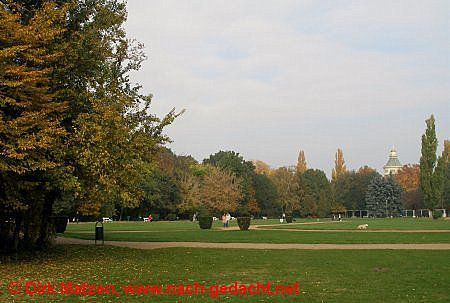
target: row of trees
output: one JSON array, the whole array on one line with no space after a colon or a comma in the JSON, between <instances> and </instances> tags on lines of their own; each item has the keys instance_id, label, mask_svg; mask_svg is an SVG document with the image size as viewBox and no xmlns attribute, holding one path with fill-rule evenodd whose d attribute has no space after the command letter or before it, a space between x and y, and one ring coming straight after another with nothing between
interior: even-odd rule
<instances>
[{"instance_id":1,"label":"row of trees","mask_svg":"<svg viewBox=\"0 0 450 303\"><path fill-rule=\"evenodd\" d=\"M362 167L356 171L347 170L342 149L338 149L335 156L335 165L332 171L332 177L329 181L324 172L316 169L308 169L304 151L300 151L296 167L282 167L274 169L262 161L247 161L237 153L230 151L221 151L198 163L192 157L179 157L167 150L159 161L160 173L164 172L174 187L158 185L153 189L156 193L162 188L177 188L177 199L171 201L168 194L163 195L167 201L162 202L160 194L152 200L161 204L149 203L141 215L148 211L168 213L175 212L186 216L204 208L217 213L228 211L239 213L248 212L254 215L278 216L282 213L295 213L302 216L326 216L346 210L368 210L371 216L400 216L404 209L426 209L450 208L449 164L448 157L450 149L449 140L444 140L444 150L441 156L436 156L437 143L434 127L434 117L427 120L427 129L423 138L421 164L409 164L402 167L396 175L384 177L368 166ZM433 167L432 172L425 173L427 165ZM164 210L163 205L172 205ZM426 176L431 176L428 182ZM433 163L425 160L432 159Z\"/></svg>"},{"instance_id":2,"label":"row of trees","mask_svg":"<svg viewBox=\"0 0 450 303\"><path fill-rule=\"evenodd\" d=\"M113 203L103 210L105 215L116 216L120 219L142 217L151 213L162 218L191 217L194 212L207 211L219 215L224 212L232 212L236 214L250 213L256 216L279 216L283 213L305 216L315 216L322 217L348 210L368 210L372 216L400 216L403 209L441 208L450 207L447 196L443 194L441 204L432 206L425 203L421 187L419 164L405 165L395 176L383 177L373 169L367 166L362 167L356 171L347 170L342 150L338 149L335 156L335 166L332 171L332 177L329 181L323 171L307 167L305 153L300 151L296 167L282 167L274 169L262 161L247 161L240 155L232 151L220 151L211 155L200 163L189 156L177 156L168 149L163 149L156 159L156 166L141 185L144 195L138 208L132 208ZM444 156L448 151L449 143L445 141ZM448 193L448 177L444 187Z\"/></svg>"}]
</instances>

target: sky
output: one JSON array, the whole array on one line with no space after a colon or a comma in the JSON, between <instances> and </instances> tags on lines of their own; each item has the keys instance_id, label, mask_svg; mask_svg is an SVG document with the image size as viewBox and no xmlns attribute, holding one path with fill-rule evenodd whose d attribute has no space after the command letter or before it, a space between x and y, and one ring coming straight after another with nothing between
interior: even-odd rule
<instances>
[{"instance_id":1,"label":"sky","mask_svg":"<svg viewBox=\"0 0 450 303\"><path fill-rule=\"evenodd\" d=\"M187 111L165 130L173 141L169 146L176 154L191 155L199 161L220 150L234 150L248 160L261 160L274 167L295 165L299 150L304 150L308 167L322 169L329 175L333 166L336 149L342 148L347 168L355 169L367 164L380 171L387 160L389 151L394 144L402 163L418 163L420 156L420 140L425 128L425 119L434 114L441 151L443 140L450 138L450 1L394 1L390 0L362 1L251 1L215 1L128 0L128 20L125 27L128 37L144 43L147 58L140 71L132 74L132 80L141 84L144 92L154 94L152 112L162 116L173 108Z\"/></svg>"}]
</instances>

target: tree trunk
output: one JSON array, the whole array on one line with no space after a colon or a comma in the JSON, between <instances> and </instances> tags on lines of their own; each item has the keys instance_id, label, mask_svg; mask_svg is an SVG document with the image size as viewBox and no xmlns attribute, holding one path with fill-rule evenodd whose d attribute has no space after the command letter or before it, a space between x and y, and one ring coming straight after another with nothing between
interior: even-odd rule
<instances>
[{"instance_id":1,"label":"tree trunk","mask_svg":"<svg viewBox=\"0 0 450 303\"><path fill-rule=\"evenodd\" d=\"M45 198L44 204L42 209L41 218L42 218L40 224L39 236L36 243L38 248L42 248L46 246L48 244L50 227L50 218L52 214L52 207L56 197L56 193L52 190Z\"/></svg>"}]
</instances>

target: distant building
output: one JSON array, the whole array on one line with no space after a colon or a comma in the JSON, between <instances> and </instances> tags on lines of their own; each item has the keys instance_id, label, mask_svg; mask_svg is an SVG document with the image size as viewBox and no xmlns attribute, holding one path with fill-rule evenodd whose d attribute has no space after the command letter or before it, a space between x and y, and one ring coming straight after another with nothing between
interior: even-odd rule
<instances>
[{"instance_id":1,"label":"distant building","mask_svg":"<svg viewBox=\"0 0 450 303\"><path fill-rule=\"evenodd\" d=\"M398 159L397 152L393 146L389 154L389 158L386 164L383 168L384 168L384 175L387 176L392 174L396 174L402 167L402 165Z\"/></svg>"}]
</instances>

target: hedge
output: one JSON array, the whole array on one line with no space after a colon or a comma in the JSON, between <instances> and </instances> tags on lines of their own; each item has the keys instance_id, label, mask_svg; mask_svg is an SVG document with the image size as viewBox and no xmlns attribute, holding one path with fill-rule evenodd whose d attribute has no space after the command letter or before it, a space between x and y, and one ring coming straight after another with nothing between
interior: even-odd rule
<instances>
[{"instance_id":1,"label":"hedge","mask_svg":"<svg viewBox=\"0 0 450 303\"><path fill-rule=\"evenodd\" d=\"M166 220L171 221L175 221L177 219L177 215L173 213L169 213L166 217Z\"/></svg>"},{"instance_id":2,"label":"hedge","mask_svg":"<svg viewBox=\"0 0 450 303\"><path fill-rule=\"evenodd\" d=\"M211 229L213 221L213 220L212 216L199 216L198 219L200 228L203 229Z\"/></svg>"},{"instance_id":3,"label":"hedge","mask_svg":"<svg viewBox=\"0 0 450 303\"><path fill-rule=\"evenodd\" d=\"M239 225L240 230L248 230L250 225L251 219L250 217L237 217L238 227Z\"/></svg>"}]
</instances>

